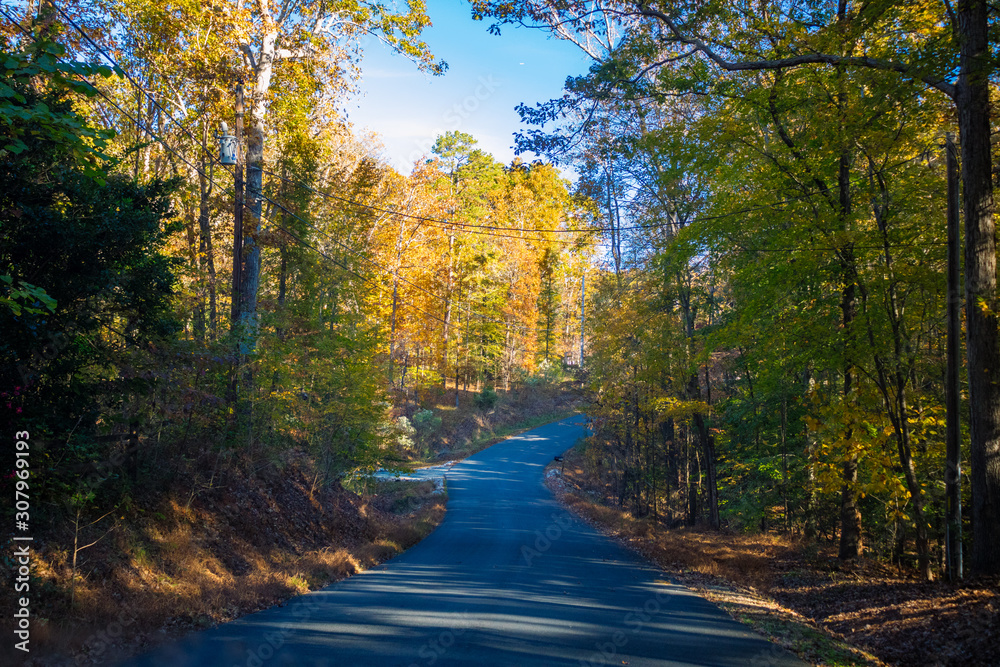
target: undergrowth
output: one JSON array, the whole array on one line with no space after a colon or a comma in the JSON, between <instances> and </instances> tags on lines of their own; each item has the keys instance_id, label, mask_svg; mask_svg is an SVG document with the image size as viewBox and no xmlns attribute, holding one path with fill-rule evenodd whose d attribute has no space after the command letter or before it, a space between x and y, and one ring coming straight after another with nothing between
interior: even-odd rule
<instances>
[{"instance_id":1,"label":"undergrowth","mask_svg":"<svg viewBox=\"0 0 1000 667\"><path fill-rule=\"evenodd\" d=\"M777 603L766 595L778 575L773 565L777 561L798 556L803 545L792 537L771 533L745 534L723 534L695 528L666 528L651 516L637 518L625 509L604 503L600 486L588 483L580 451L571 450L565 453L560 475L546 476L550 487L567 507L600 530L659 565L679 583L695 590L727 611L730 615L771 639L776 645L791 651L810 663L832 667L852 665L877 666L885 664L873 655L850 644L806 617Z\"/></svg>"}]
</instances>

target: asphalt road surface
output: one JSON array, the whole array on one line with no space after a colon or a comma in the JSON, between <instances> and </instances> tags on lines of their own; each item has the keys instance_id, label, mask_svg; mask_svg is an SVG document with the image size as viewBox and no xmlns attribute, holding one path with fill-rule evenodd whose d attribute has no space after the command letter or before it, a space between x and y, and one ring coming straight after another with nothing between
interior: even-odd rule
<instances>
[{"instance_id":1,"label":"asphalt road surface","mask_svg":"<svg viewBox=\"0 0 1000 667\"><path fill-rule=\"evenodd\" d=\"M544 467L585 433L581 418L573 418L515 436L459 463L447 473L449 500L446 519L430 536L400 556L380 566L268 610L190 636L126 663L145 666L203 665L208 667L335 666L484 666L623 665L801 666L805 664L749 631L712 604L681 587L672 585L662 572L571 516L556 502L541 481Z\"/></svg>"}]
</instances>

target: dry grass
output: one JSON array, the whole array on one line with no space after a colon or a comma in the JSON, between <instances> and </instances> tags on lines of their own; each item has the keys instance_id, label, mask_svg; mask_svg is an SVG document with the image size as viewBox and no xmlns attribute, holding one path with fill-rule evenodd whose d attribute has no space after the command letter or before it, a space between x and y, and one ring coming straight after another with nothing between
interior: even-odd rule
<instances>
[{"instance_id":1,"label":"dry grass","mask_svg":"<svg viewBox=\"0 0 1000 667\"><path fill-rule=\"evenodd\" d=\"M32 659L30 665L109 664L157 643L195 629L215 625L270 606L384 562L422 539L444 518L446 498L404 483L385 488L380 495L362 497L334 487L311 495L307 476L293 468L263 479L243 480L207 493L188 506L182 490L154 508L116 516L115 526L106 525L107 538L81 555L74 608L69 605L71 551L60 545L72 544L71 534L56 529L36 542L44 544L33 555L37 580L33 585ZM16 664L6 656L0 655L2 664ZM393 495L406 496L402 504Z\"/></svg>"},{"instance_id":2,"label":"dry grass","mask_svg":"<svg viewBox=\"0 0 1000 667\"><path fill-rule=\"evenodd\" d=\"M691 529L666 529L650 518L638 519L607 503L607 491L598 480L584 473L585 461L575 450L565 453L565 475L549 478L549 485L562 501L593 525L657 563L678 581L718 604L730 614L811 663L821 665L896 665L900 667L1000 665L1000 580L965 581L960 585L920 581L916 571L870 560L847 563L838 562L833 545L804 542L776 534L737 535Z\"/></svg>"},{"instance_id":3,"label":"dry grass","mask_svg":"<svg viewBox=\"0 0 1000 667\"><path fill-rule=\"evenodd\" d=\"M564 454L563 472L561 476L547 476L548 485L564 504L596 528L659 565L679 583L694 590L726 610L730 615L764 635L777 645L789 650L812 664L833 666L860 665L877 667L885 664L872 654L848 643L840 636L794 610L771 599L766 593L776 582L779 575L773 564L799 556L802 544L785 536L773 534L724 535L695 528L666 529L651 517L637 518L620 508L607 505L596 499L603 498L603 491L583 469L584 463L579 453L571 450Z\"/></svg>"},{"instance_id":4,"label":"dry grass","mask_svg":"<svg viewBox=\"0 0 1000 667\"><path fill-rule=\"evenodd\" d=\"M593 499L594 495L585 492L587 477L575 452L566 452L564 482L560 489L561 499L577 513L620 540L643 552L646 556L677 571L722 577L741 585L767 589L772 581L774 572L769 565L775 560L785 557L801 548L799 543L784 536L772 534L727 535L721 540L718 534L687 528L665 529L652 517L636 518L626 510L606 505Z\"/></svg>"}]
</instances>

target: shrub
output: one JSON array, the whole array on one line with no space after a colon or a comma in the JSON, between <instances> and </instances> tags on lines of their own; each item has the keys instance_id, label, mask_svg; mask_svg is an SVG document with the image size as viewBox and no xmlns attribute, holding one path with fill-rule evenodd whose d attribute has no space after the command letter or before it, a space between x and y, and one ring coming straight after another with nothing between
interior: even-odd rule
<instances>
[{"instance_id":1,"label":"shrub","mask_svg":"<svg viewBox=\"0 0 1000 667\"><path fill-rule=\"evenodd\" d=\"M492 388L486 388L482 391L474 396L474 405L479 409L484 411L492 409L498 401L499 397L495 390Z\"/></svg>"},{"instance_id":2,"label":"shrub","mask_svg":"<svg viewBox=\"0 0 1000 667\"><path fill-rule=\"evenodd\" d=\"M412 421L413 425L423 438L441 426L442 421L440 417L435 415L432 409L423 409L414 414Z\"/></svg>"},{"instance_id":3,"label":"shrub","mask_svg":"<svg viewBox=\"0 0 1000 667\"><path fill-rule=\"evenodd\" d=\"M405 416L400 416L397 421L396 426L396 440L398 445L404 449L412 449L415 445L414 438L416 434L416 430Z\"/></svg>"},{"instance_id":4,"label":"shrub","mask_svg":"<svg viewBox=\"0 0 1000 667\"><path fill-rule=\"evenodd\" d=\"M526 376L521 380L524 386L530 388L537 388L550 387L560 384L565 378L565 373L560 363L548 360L544 360L539 365L538 370L534 373Z\"/></svg>"}]
</instances>

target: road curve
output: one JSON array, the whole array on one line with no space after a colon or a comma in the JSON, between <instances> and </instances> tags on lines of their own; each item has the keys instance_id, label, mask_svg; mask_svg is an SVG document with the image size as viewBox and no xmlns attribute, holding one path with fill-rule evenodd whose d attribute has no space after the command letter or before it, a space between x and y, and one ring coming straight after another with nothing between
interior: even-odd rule
<instances>
[{"instance_id":1,"label":"road curve","mask_svg":"<svg viewBox=\"0 0 1000 667\"><path fill-rule=\"evenodd\" d=\"M383 565L277 607L189 636L127 662L133 666L195 665L211 667L366 666L440 667L445 665L510 666L601 665L802 666L802 662L749 631L706 600L668 581L662 572L567 513L542 484L542 471L553 456L569 448L584 432L581 418L573 418L510 438L455 465L448 474L449 509L443 523L418 545Z\"/></svg>"}]
</instances>

